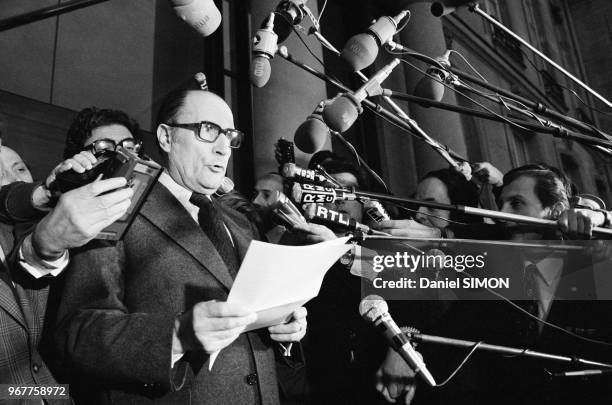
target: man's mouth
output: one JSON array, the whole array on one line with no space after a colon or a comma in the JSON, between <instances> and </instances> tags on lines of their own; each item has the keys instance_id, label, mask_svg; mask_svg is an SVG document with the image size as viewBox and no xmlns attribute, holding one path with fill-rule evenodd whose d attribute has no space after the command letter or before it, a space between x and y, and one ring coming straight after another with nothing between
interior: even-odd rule
<instances>
[{"instance_id":1,"label":"man's mouth","mask_svg":"<svg viewBox=\"0 0 612 405\"><path fill-rule=\"evenodd\" d=\"M225 171L225 167L221 165L208 165L209 169L213 172L218 173L224 173Z\"/></svg>"}]
</instances>

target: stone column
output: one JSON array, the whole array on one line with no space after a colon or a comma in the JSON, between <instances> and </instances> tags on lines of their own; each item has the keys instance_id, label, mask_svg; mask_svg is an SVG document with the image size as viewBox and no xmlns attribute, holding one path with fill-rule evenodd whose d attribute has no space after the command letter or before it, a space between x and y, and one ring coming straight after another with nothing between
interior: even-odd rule
<instances>
[{"instance_id":1,"label":"stone column","mask_svg":"<svg viewBox=\"0 0 612 405\"><path fill-rule=\"evenodd\" d=\"M410 22L400 35L400 40L402 44L419 52L432 57L438 57L446 51L442 20L431 15L430 10L431 3L426 2L410 4L409 8L412 14ZM423 108L411 102L410 107L411 117L416 120L421 128L429 135L441 143L446 145L461 155L467 157L467 149L460 117L457 113L431 108ZM429 171L447 166L447 162L429 146L418 140L414 140L414 145L416 165L419 178ZM406 87L409 93L413 92L416 85L423 76L423 74L409 67L405 67ZM447 89L444 94L443 103L457 104L455 93ZM409 59L410 62L426 70L428 66L413 59Z\"/></svg>"},{"instance_id":2,"label":"stone column","mask_svg":"<svg viewBox=\"0 0 612 405\"><path fill-rule=\"evenodd\" d=\"M326 98L326 87L323 81L304 71L277 55L271 62L271 78L264 88L253 88L254 153L255 177L259 177L265 173L277 170L277 164L274 157L274 144L280 136L293 141L295 131L321 100ZM250 0L253 33L258 29L261 23L278 4L278 0ZM296 58L316 67L311 56L293 32L288 40L283 43ZM306 41L318 57L322 58L322 50L320 45L310 37ZM296 150L296 157L298 162L301 166L307 162L308 156ZM317 2L311 1L307 5L317 16Z\"/></svg>"}]
</instances>

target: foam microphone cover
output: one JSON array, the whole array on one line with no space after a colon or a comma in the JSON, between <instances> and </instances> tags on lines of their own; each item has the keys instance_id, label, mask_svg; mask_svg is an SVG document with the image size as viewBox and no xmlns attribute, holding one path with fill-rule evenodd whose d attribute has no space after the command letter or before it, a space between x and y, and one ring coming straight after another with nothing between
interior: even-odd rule
<instances>
[{"instance_id":1,"label":"foam microphone cover","mask_svg":"<svg viewBox=\"0 0 612 405\"><path fill-rule=\"evenodd\" d=\"M271 68L270 61L267 57L263 56L258 56L253 59L250 74L250 79L252 84L256 87L260 88L266 85L270 78L271 74Z\"/></svg>"},{"instance_id":2,"label":"foam microphone cover","mask_svg":"<svg viewBox=\"0 0 612 405\"><path fill-rule=\"evenodd\" d=\"M205 37L210 35L217 30L221 23L222 17L220 12L212 0L170 0L170 3L178 17L180 18Z\"/></svg>"},{"instance_id":3,"label":"foam microphone cover","mask_svg":"<svg viewBox=\"0 0 612 405\"><path fill-rule=\"evenodd\" d=\"M323 111L323 119L325 123L331 130L342 133L348 130L354 123L357 119L360 113L363 111L357 100L349 94L345 94L335 98L327 105L325 107Z\"/></svg>"},{"instance_id":4,"label":"foam microphone cover","mask_svg":"<svg viewBox=\"0 0 612 405\"><path fill-rule=\"evenodd\" d=\"M435 101L440 102L444 95L445 88L443 84L436 80L426 75L419 81L415 87L413 94L418 97L424 98ZM440 77L440 80L444 80L434 71L427 71L431 75Z\"/></svg>"},{"instance_id":5,"label":"foam microphone cover","mask_svg":"<svg viewBox=\"0 0 612 405\"><path fill-rule=\"evenodd\" d=\"M294 142L298 149L305 153L311 154L321 150L324 146L330 134L329 129L323 121L322 116L318 115L310 115L297 129L294 136Z\"/></svg>"},{"instance_id":6,"label":"foam microphone cover","mask_svg":"<svg viewBox=\"0 0 612 405\"><path fill-rule=\"evenodd\" d=\"M434 1L431 6L430 10L433 16L437 17L441 17L451 13L455 11L457 7L470 3L473 0L443 0L439 1Z\"/></svg>"},{"instance_id":7,"label":"foam microphone cover","mask_svg":"<svg viewBox=\"0 0 612 405\"><path fill-rule=\"evenodd\" d=\"M360 71L371 65L376 59L379 51L379 47L374 36L368 33L363 33L352 36L347 42L340 55L353 71Z\"/></svg>"}]
</instances>

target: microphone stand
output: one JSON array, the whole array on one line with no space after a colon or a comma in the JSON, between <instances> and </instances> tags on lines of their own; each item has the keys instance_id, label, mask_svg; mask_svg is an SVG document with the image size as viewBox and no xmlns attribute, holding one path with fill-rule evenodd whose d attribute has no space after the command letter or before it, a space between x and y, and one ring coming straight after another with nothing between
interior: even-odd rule
<instances>
[{"instance_id":1,"label":"microphone stand","mask_svg":"<svg viewBox=\"0 0 612 405\"><path fill-rule=\"evenodd\" d=\"M502 96L513 100L528 107L532 112L544 115L563 122L566 124L599 137L612 140L612 136L591 125L585 123L576 119L562 114L539 102L535 102L520 96L495 85L484 81L476 77L464 72L457 68L451 67L449 71L460 78L497 93ZM466 88L463 84L462 89ZM469 90L475 90L473 89L467 88Z\"/></svg>"},{"instance_id":2,"label":"microphone stand","mask_svg":"<svg viewBox=\"0 0 612 405\"><path fill-rule=\"evenodd\" d=\"M432 138L419 127L417 122L410 118L390 97L383 95L382 97L390 107L394 110L397 115L405 121L413 128L412 131L416 133L419 137L432 147L433 147L435 151L453 167L457 170L459 163L449 154L450 150L444 145ZM318 31L317 27L313 27L311 31L321 44L337 56L341 56L341 52L336 48ZM356 71L357 76L365 83L369 80L361 71ZM458 160L467 161L463 157Z\"/></svg>"},{"instance_id":3,"label":"microphone stand","mask_svg":"<svg viewBox=\"0 0 612 405\"><path fill-rule=\"evenodd\" d=\"M559 125L547 121L545 126L535 124L531 122L503 117L493 114L464 107L435 101L425 98L414 96L410 94L397 92L386 89L383 91L391 97L409 101L415 102L425 107L433 107L479 117L490 120L505 123L510 123L521 126L529 130L540 133L546 133L561 138L569 139L588 144L596 148L601 152L612 155L612 141L582 134L568 129ZM521 112L531 117L533 116L524 110L511 105L501 104L511 108L512 110ZM469 88L465 89L475 92L485 97L487 96ZM491 100L499 102L495 97L490 97Z\"/></svg>"},{"instance_id":4,"label":"microphone stand","mask_svg":"<svg viewBox=\"0 0 612 405\"><path fill-rule=\"evenodd\" d=\"M521 356L530 358L541 359L571 364L578 366L583 366L598 367L606 369L612 369L612 364L603 363L575 357L564 356L535 351L507 346L495 345L484 343L425 334L410 332L405 333L409 340L419 343L427 343L451 346L461 348L470 349L477 345L478 350L486 351L504 355Z\"/></svg>"},{"instance_id":5,"label":"microphone stand","mask_svg":"<svg viewBox=\"0 0 612 405\"><path fill-rule=\"evenodd\" d=\"M564 75L594 96L606 105L607 107L612 108L612 103L592 89L565 69L544 54L511 30L495 19L482 10L476 2L474 2L469 5L469 10L480 16L487 21L502 30L513 38L521 43Z\"/></svg>"},{"instance_id":6,"label":"microphone stand","mask_svg":"<svg viewBox=\"0 0 612 405\"><path fill-rule=\"evenodd\" d=\"M544 228L557 229L559 224L555 221L508 213L455 204L447 204L430 201L423 201L414 199L397 197L392 195L362 191L350 190L356 196L402 204L407 204L423 206L437 209L441 209L454 212L481 217L487 217L493 219L539 226ZM593 230L593 234L604 236L612 237L612 229L596 227Z\"/></svg>"},{"instance_id":7,"label":"microphone stand","mask_svg":"<svg viewBox=\"0 0 612 405\"><path fill-rule=\"evenodd\" d=\"M564 115L547 107L542 103L529 100L499 87L484 81L453 67L448 68L429 56L422 54L393 41L389 41L384 47L392 54L399 50L401 54L409 56L428 64L433 65L442 70L447 71L452 75L445 81L456 86L461 86L461 89L469 90L509 108L515 107L517 111L532 118L535 116L517 107L503 103L499 98L480 92L475 89L466 86L462 83L458 81L458 77L464 79L499 94L499 95L510 99L526 106L534 113L541 114L560 121L575 128L608 140L612 140L612 136L607 134L593 126L573 118ZM559 127L549 121L545 121L543 124L548 127ZM431 79L443 83L440 79L429 75ZM538 119L542 123L543 120Z\"/></svg>"},{"instance_id":8,"label":"microphone stand","mask_svg":"<svg viewBox=\"0 0 612 405\"><path fill-rule=\"evenodd\" d=\"M369 108L375 111L399 127L413 134L428 143L450 163L456 168L457 164L455 160L467 161L467 159L456 153L446 146L440 144L431 138L417 125L415 121L409 118L409 121L404 120L378 104L366 98L362 103ZM298 60L288 52L287 46L280 46L278 52L281 57L304 70L335 86L342 91L347 92L353 91L337 80L309 66ZM445 156L447 154L454 163L451 163ZM426 140L431 139L435 144L434 146Z\"/></svg>"}]
</instances>

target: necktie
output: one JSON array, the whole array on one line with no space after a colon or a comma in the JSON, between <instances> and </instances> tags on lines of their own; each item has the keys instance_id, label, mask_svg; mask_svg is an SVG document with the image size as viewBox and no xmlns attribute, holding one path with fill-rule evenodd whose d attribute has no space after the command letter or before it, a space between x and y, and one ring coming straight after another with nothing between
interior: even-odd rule
<instances>
[{"instance_id":1,"label":"necktie","mask_svg":"<svg viewBox=\"0 0 612 405\"><path fill-rule=\"evenodd\" d=\"M236 276L239 266L238 258L227 229L224 224L221 213L212 199L204 195L197 193L193 193L190 199L191 203L199 207L198 218L199 225L211 241L227 266L232 276Z\"/></svg>"},{"instance_id":2,"label":"necktie","mask_svg":"<svg viewBox=\"0 0 612 405\"><path fill-rule=\"evenodd\" d=\"M535 264L531 263L525 268L523 276L523 284L526 301L525 304L525 309L531 314L537 317L540 317L540 313L539 309L540 303L540 297L537 279L539 275L539 269ZM540 329L540 324L534 318L529 318L527 325L527 334L531 337L536 336Z\"/></svg>"}]
</instances>

